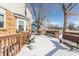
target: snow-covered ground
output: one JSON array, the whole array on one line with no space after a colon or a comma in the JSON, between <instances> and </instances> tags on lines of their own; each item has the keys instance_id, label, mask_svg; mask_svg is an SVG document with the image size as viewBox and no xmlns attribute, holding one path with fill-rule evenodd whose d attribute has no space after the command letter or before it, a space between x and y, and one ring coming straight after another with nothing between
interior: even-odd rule
<instances>
[{"instance_id":1,"label":"snow-covered ground","mask_svg":"<svg viewBox=\"0 0 79 59\"><path fill-rule=\"evenodd\" d=\"M32 47L32 50L31 48L30 50L28 45L25 45L22 49L16 56L79 56L79 51L77 50L70 51L70 49L66 46L64 44L60 44L59 41L59 39L51 37L50 37L43 35L31 35L35 37L34 41L35 39L35 42Z\"/></svg>"}]
</instances>

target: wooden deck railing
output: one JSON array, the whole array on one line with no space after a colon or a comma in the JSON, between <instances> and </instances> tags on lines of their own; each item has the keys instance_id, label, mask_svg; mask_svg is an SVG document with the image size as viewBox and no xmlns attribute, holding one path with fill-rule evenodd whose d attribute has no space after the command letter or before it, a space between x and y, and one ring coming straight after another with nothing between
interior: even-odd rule
<instances>
[{"instance_id":1,"label":"wooden deck railing","mask_svg":"<svg viewBox=\"0 0 79 59\"><path fill-rule=\"evenodd\" d=\"M47 33L52 35L50 36L56 37L54 38L59 38L59 31L56 31L48 30L47 29L46 33L47 35Z\"/></svg>"},{"instance_id":2,"label":"wooden deck railing","mask_svg":"<svg viewBox=\"0 0 79 59\"><path fill-rule=\"evenodd\" d=\"M78 44L79 44L79 33L67 32L65 32L63 36L63 38L74 42Z\"/></svg>"},{"instance_id":3,"label":"wooden deck railing","mask_svg":"<svg viewBox=\"0 0 79 59\"><path fill-rule=\"evenodd\" d=\"M9 35L0 37L0 56L12 56L17 54L21 49L24 45L24 41L27 40L28 36L29 36L27 32L22 33L20 34L21 33L17 34Z\"/></svg>"}]
</instances>

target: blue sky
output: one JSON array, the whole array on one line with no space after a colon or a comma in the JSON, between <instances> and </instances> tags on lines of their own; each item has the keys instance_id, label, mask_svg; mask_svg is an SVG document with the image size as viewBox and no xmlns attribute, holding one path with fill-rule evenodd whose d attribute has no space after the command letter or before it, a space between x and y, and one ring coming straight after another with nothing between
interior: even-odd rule
<instances>
[{"instance_id":1,"label":"blue sky","mask_svg":"<svg viewBox=\"0 0 79 59\"><path fill-rule=\"evenodd\" d=\"M49 21L49 23L54 24L56 24L62 27L63 27L64 18L63 17L63 13L61 7L57 4L56 3L55 8L54 6L52 10L45 19ZM79 16L69 16L68 19L68 23L72 22L73 23L77 25L79 25ZM70 11L78 14L79 12L79 4L78 4ZM48 6L45 7L50 9L52 9ZM38 7L37 8L38 10Z\"/></svg>"}]
</instances>

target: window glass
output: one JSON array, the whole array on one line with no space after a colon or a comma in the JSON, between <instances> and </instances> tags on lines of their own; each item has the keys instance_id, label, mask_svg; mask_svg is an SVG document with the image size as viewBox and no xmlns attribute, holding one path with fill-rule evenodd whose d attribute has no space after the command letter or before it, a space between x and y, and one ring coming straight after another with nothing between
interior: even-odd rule
<instances>
[{"instance_id":1,"label":"window glass","mask_svg":"<svg viewBox=\"0 0 79 59\"><path fill-rule=\"evenodd\" d=\"M24 22L23 21L19 21L19 31L22 31L20 32L24 31Z\"/></svg>"}]
</instances>

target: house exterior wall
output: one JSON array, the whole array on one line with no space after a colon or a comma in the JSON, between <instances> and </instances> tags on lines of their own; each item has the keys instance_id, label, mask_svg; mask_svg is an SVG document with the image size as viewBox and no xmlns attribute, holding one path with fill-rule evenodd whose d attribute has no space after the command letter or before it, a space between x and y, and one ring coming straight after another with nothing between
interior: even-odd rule
<instances>
[{"instance_id":1,"label":"house exterior wall","mask_svg":"<svg viewBox=\"0 0 79 59\"><path fill-rule=\"evenodd\" d=\"M29 9L28 7L27 10L27 17L30 19L27 26L29 31L31 32L32 30L32 15L30 10Z\"/></svg>"},{"instance_id":2,"label":"house exterior wall","mask_svg":"<svg viewBox=\"0 0 79 59\"><path fill-rule=\"evenodd\" d=\"M1 6L9 10L5 10L6 22L6 28L2 30L0 30L0 33L4 34L5 33L16 33L17 31L16 32L17 26L17 24L16 23L18 18L13 15L13 13L17 13L23 15L25 15L25 4L23 3L7 3L9 4L5 3L0 3L0 7ZM32 30L32 15L28 7L27 7L26 11L27 9L26 13L27 12L26 18L27 16L29 21L27 23L27 30L31 32Z\"/></svg>"},{"instance_id":3,"label":"house exterior wall","mask_svg":"<svg viewBox=\"0 0 79 59\"><path fill-rule=\"evenodd\" d=\"M25 3L0 3L0 6L2 6L11 11L15 13L16 13L20 14L25 15L25 7ZM28 7L28 6L26 8L26 14L27 12L26 16L30 19L32 19L32 15ZM29 4L26 4L27 6Z\"/></svg>"},{"instance_id":4,"label":"house exterior wall","mask_svg":"<svg viewBox=\"0 0 79 59\"><path fill-rule=\"evenodd\" d=\"M20 14L25 15L24 11L25 13L25 4L23 3L0 3L0 6L2 6L11 11L15 13L16 13Z\"/></svg>"},{"instance_id":5,"label":"house exterior wall","mask_svg":"<svg viewBox=\"0 0 79 59\"><path fill-rule=\"evenodd\" d=\"M17 55L15 54L18 53L24 45L26 41L30 40L28 39L29 37L29 32L25 32L27 31L20 33L18 33L20 32L16 30L17 28L17 19L19 18L23 20L29 19L28 24L28 30L31 32L32 29L30 28L32 28L31 25L32 16L28 8L28 12L27 10L28 14L26 16L28 15L28 18L22 15L24 14L23 11L24 13L24 9L22 10L21 6L15 7L19 4L17 4L13 6L13 4L11 7L11 4L5 4L1 5L0 3L0 12L5 14L1 14L0 15L4 17L3 18L1 18L0 16L1 21L0 19L0 22L5 23L5 25L4 23L5 27L4 29L3 26L0 26L0 37L1 41L0 39L1 50L0 53L1 51L0 55L8 56L11 55L9 56L13 55ZM9 51L6 50L10 49L13 48L15 48L13 50ZM5 22L1 22L4 20L2 19L4 18ZM17 45L17 50L16 47L16 43ZM6 47L7 45L7 49L5 49ZM17 8L16 9L16 10L13 9ZM13 53L10 52L12 51ZM2 8L2 12L1 10ZM5 15L5 18L4 16Z\"/></svg>"}]
</instances>

